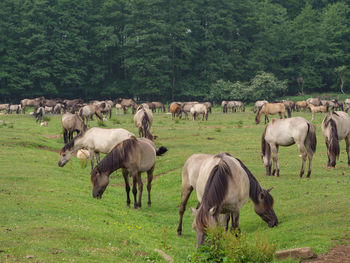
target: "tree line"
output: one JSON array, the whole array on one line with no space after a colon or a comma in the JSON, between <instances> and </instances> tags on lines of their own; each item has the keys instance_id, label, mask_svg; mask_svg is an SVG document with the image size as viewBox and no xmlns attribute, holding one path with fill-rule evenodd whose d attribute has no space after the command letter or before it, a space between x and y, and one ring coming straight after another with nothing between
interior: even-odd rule
<instances>
[{"instance_id":1,"label":"tree line","mask_svg":"<svg viewBox=\"0 0 350 263\"><path fill-rule=\"evenodd\" d=\"M348 91L347 79L350 59L350 1L320 0L169 0L1 0L0 8L0 101L18 101L22 98L40 96L51 98L113 99L120 97L136 97L142 100L217 100L228 92L232 98L248 100L253 97L259 99L264 97L265 89L271 97L280 94L294 94L307 92ZM272 86L266 85L264 77L274 81ZM257 81L263 86L257 89Z\"/></svg>"}]
</instances>

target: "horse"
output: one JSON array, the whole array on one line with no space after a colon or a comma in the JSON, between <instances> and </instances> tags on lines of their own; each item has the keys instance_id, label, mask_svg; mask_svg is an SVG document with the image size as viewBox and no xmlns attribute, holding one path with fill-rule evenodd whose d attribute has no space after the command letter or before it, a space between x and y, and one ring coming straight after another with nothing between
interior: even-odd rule
<instances>
[{"instance_id":1,"label":"horse","mask_svg":"<svg viewBox=\"0 0 350 263\"><path fill-rule=\"evenodd\" d=\"M265 123L266 125L266 120L269 121L268 117L266 117L270 114L271 115L279 114L281 120L282 118L282 113L286 119L287 117L285 113L285 107L283 103L265 103L259 110L255 120L257 125L258 123L259 125L261 115L264 114L265 116ZM290 110L289 108L288 111Z\"/></svg>"},{"instance_id":2,"label":"horse","mask_svg":"<svg viewBox=\"0 0 350 263\"><path fill-rule=\"evenodd\" d=\"M221 105L222 111L223 113L227 113L227 105L228 101L222 101Z\"/></svg>"},{"instance_id":3,"label":"horse","mask_svg":"<svg viewBox=\"0 0 350 263\"><path fill-rule=\"evenodd\" d=\"M62 117L62 121L61 121L63 129L64 141L65 144L72 140L73 138L73 133L76 132L78 133L85 132L87 128L80 116L76 114L69 113L65 113Z\"/></svg>"},{"instance_id":4,"label":"horse","mask_svg":"<svg viewBox=\"0 0 350 263\"><path fill-rule=\"evenodd\" d=\"M64 104L60 103L58 103L54 106L53 113L54 114L61 114L62 110L63 110L65 114L66 110Z\"/></svg>"},{"instance_id":5,"label":"horse","mask_svg":"<svg viewBox=\"0 0 350 263\"><path fill-rule=\"evenodd\" d=\"M342 111L337 111L329 114L324 118L321 125L322 131L325 141L327 148L328 162L327 167L335 167L336 163L336 158L339 158L340 150L339 141L345 138L346 146L346 150L348 158L348 165L350 166L349 150L350 142L350 119L347 113Z\"/></svg>"},{"instance_id":6,"label":"horse","mask_svg":"<svg viewBox=\"0 0 350 263\"><path fill-rule=\"evenodd\" d=\"M119 98L118 103L121 104L124 112L124 114L126 114L129 107L133 108L132 109L132 114L135 114L137 105L136 106L136 102L132 99L120 99Z\"/></svg>"},{"instance_id":7,"label":"horse","mask_svg":"<svg viewBox=\"0 0 350 263\"><path fill-rule=\"evenodd\" d=\"M4 110L8 113L10 105L8 104L0 104L0 111Z\"/></svg>"},{"instance_id":8,"label":"horse","mask_svg":"<svg viewBox=\"0 0 350 263\"><path fill-rule=\"evenodd\" d=\"M79 107L80 109L80 107L76 105L81 105L85 102L81 99L73 99L71 100L67 99L63 101L63 103L69 112L70 111L71 113L75 113L75 112Z\"/></svg>"},{"instance_id":9,"label":"horse","mask_svg":"<svg viewBox=\"0 0 350 263\"><path fill-rule=\"evenodd\" d=\"M345 112L349 112L348 111L350 108L350 99L345 99L344 103L345 107Z\"/></svg>"},{"instance_id":10,"label":"horse","mask_svg":"<svg viewBox=\"0 0 350 263\"><path fill-rule=\"evenodd\" d=\"M41 121L45 115L45 111L44 107L38 107L40 108L35 109L33 114L36 119L36 122Z\"/></svg>"},{"instance_id":11,"label":"horse","mask_svg":"<svg viewBox=\"0 0 350 263\"><path fill-rule=\"evenodd\" d=\"M208 113L212 113L212 103L210 102L205 102L202 104L206 105L208 112Z\"/></svg>"},{"instance_id":12,"label":"horse","mask_svg":"<svg viewBox=\"0 0 350 263\"><path fill-rule=\"evenodd\" d=\"M151 102L154 104L155 108L156 111L158 108L158 113L160 111L165 112L165 108L163 103L159 102Z\"/></svg>"},{"instance_id":13,"label":"horse","mask_svg":"<svg viewBox=\"0 0 350 263\"><path fill-rule=\"evenodd\" d=\"M182 189L181 202L179 212L179 224L177 230L178 236L182 236L182 221L187 202L193 189L195 189L199 203L195 212L195 219L193 223L197 236L197 247L204 242L206 227L209 227L218 222L218 217L219 213L226 214L226 218L232 217L231 228L236 229L239 227L239 216L241 207L246 203L248 196L253 200L255 212L267 223L270 228L278 225L278 220L273 208L274 201L268 190L264 190L246 166L238 159L233 157L227 153L220 153L216 155L206 154L194 154L186 161L182 171Z\"/></svg>"},{"instance_id":14,"label":"horse","mask_svg":"<svg viewBox=\"0 0 350 263\"><path fill-rule=\"evenodd\" d=\"M268 103L268 101L264 100L259 100L261 101L256 101L256 102L253 109L254 114L258 112L265 103Z\"/></svg>"},{"instance_id":15,"label":"horse","mask_svg":"<svg viewBox=\"0 0 350 263\"><path fill-rule=\"evenodd\" d=\"M79 115L83 120L86 124L87 126L88 121L93 119L93 115L95 114L101 121L103 121L103 117L100 110L98 106L93 104L89 104L87 105L82 107L79 111Z\"/></svg>"},{"instance_id":16,"label":"horse","mask_svg":"<svg viewBox=\"0 0 350 263\"><path fill-rule=\"evenodd\" d=\"M297 101L295 105L296 105L296 110L298 111L302 110L304 113L308 105L306 101Z\"/></svg>"},{"instance_id":17,"label":"horse","mask_svg":"<svg viewBox=\"0 0 350 263\"><path fill-rule=\"evenodd\" d=\"M142 104L143 105L139 106L137 111L135 115L134 116L134 123L137 128L138 128L138 132L140 137L145 137L153 141L153 136L150 130L152 125L153 119L153 114L152 112L148 107L146 103L147 108Z\"/></svg>"},{"instance_id":18,"label":"horse","mask_svg":"<svg viewBox=\"0 0 350 263\"><path fill-rule=\"evenodd\" d=\"M39 106L40 107L44 105L45 99L44 97L37 97L39 98L29 99L24 99L20 101L20 102L22 109L23 114L25 114L26 107L29 106L30 106L34 107L34 111L35 113Z\"/></svg>"},{"instance_id":19,"label":"horse","mask_svg":"<svg viewBox=\"0 0 350 263\"><path fill-rule=\"evenodd\" d=\"M300 117L292 117L294 118L282 119L273 119L266 127L262 136L261 146L262 154L262 159L266 168L266 175L271 176L272 158L273 156L274 168L272 175L276 173L279 177L280 170L278 162L278 146L288 146L296 144L301 155L302 159L302 166L299 174L300 178L303 176L305 167L306 157L308 157L309 163L307 178L309 178L311 174L312 162L313 154L315 153L317 144L315 126L304 118ZM271 154L271 149L272 151L272 157Z\"/></svg>"},{"instance_id":20,"label":"horse","mask_svg":"<svg viewBox=\"0 0 350 263\"><path fill-rule=\"evenodd\" d=\"M321 100L318 98L309 98L305 101L309 104L313 104L315 106L320 106L321 104Z\"/></svg>"},{"instance_id":21,"label":"horse","mask_svg":"<svg viewBox=\"0 0 350 263\"><path fill-rule=\"evenodd\" d=\"M180 104L176 102L172 102L169 107L169 110L172 115L172 119L174 119L174 117L176 117L181 118L182 116L182 108Z\"/></svg>"},{"instance_id":22,"label":"horse","mask_svg":"<svg viewBox=\"0 0 350 263\"><path fill-rule=\"evenodd\" d=\"M245 109L243 102L239 101L228 101L226 105L227 109L226 108L226 113L228 109L231 109L231 112L235 112L239 109L240 109L242 113L243 111L244 113Z\"/></svg>"},{"instance_id":23,"label":"horse","mask_svg":"<svg viewBox=\"0 0 350 263\"><path fill-rule=\"evenodd\" d=\"M188 114L189 114L191 109L193 105L194 104L186 104L182 105L182 112L184 113L185 117L185 119L188 119Z\"/></svg>"},{"instance_id":24,"label":"horse","mask_svg":"<svg viewBox=\"0 0 350 263\"><path fill-rule=\"evenodd\" d=\"M190 111L192 116L192 119L195 120L196 120L196 117L200 114L202 114L202 122L204 119L208 120L208 110L205 104L199 103L197 103L192 106Z\"/></svg>"},{"instance_id":25,"label":"horse","mask_svg":"<svg viewBox=\"0 0 350 263\"><path fill-rule=\"evenodd\" d=\"M129 178L129 173L133 180L133 187L132 192L134 196L134 208L136 209L141 208L141 200L143 189L143 183L141 179L141 172L147 172L148 206L151 206L151 183L153 179L153 174L156 157L161 155L168 150L164 147L160 147L157 151L154 143L150 140L146 138L136 138L134 136L117 144L91 172L91 181L93 185L93 189L92 193L94 198L100 199L109 183L109 175L120 168L122 168L122 172L125 182L125 187L127 198L127 206L130 207L130 199L129 195L130 191ZM139 192L138 199L136 198L137 194L137 183Z\"/></svg>"},{"instance_id":26,"label":"horse","mask_svg":"<svg viewBox=\"0 0 350 263\"><path fill-rule=\"evenodd\" d=\"M21 110L22 109L21 104L16 104L18 105L10 105L8 111L9 114L12 114L13 110L14 112L15 110L16 114L19 114Z\"/></svg>"},{"instance_id":27,"label":"horse","mask_svg":"<svg viewBox=\"0 0 350 263\"><path fill-rule=\"evenodd\" d=\"M314 106L313 104L309 103L308 106L310 109L312 113L312 122L314 119L314 114L319 112L324 113L328 112L328 107L323 105L319 106Z\"/></svg>"},{"instance_id":28,"label":"horse","mask_svg":"<svg viewBox=\"0 0 350 263\"><path fill-rule=\"evenodd\" d=\"M109 153L113 148L116 145L122 141L136 135L122 128L110 129L106 129L94 127L84 132L80 133L64 146L60 151L60 159L58 163L58 167L63 167L71 158L73 153L83 148L89 150L89 156L91 163L91 170L94 166L94 155L98 163L100 160L100 153Z\"/></svg>"}]
</instances>

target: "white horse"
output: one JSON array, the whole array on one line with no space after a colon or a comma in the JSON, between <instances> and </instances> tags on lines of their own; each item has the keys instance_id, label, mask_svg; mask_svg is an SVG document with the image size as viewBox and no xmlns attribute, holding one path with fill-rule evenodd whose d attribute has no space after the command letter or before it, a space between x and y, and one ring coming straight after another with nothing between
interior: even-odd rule
<instances>
[{"instance_id":1,"label":"white horse","mask_svg":"<svg viewBox=\"0 0 350 263\"><path fill-rule=\"evenodd\" d=\"M266 170L266 175L271 175L272 162L271 149L272 151L274 166L273 174L274 176L276 171L278 177L280 170L278 162L278 146L288 146L296 144L301 155L302 159L302 165L299 176L303 177L306 159L307 156L309 160L309 165L307 177L310 177L311 171L313 154L316 150L317 141L316 140L315 128L313 124L301 117L292 117L294 118L282 119L274 119L267 125L263 134L261 146L262 150L262 157Z\"/></svg>"},{"instance_id":2,"label":"white horse","mask_svg":"<svg viewBox=\"0 0 350 263\"><path fill-rule=\"evenodd\" d=\"M89 157L91 161L91 167L93 170L94 164L94 155L99 163L100 159L99 153L108 153L112 150L114 146L126 139L130 138L131 136L135 136L134 134L126 130L121 128L113 129L106 129L94 127L85 132L81 132L63 147L60 152L60 159L57 166L63 167L71 158L73 153L81 149L87 149L89 152Z\"/></svg>"},{"instance_id":3,"label":"white horse","mask_svg":"<svg viewBox=\"0 0 350 263\"><path fill-rule=\"evenodd\" d=\"M207 121L208 119L208 109L206 105L205 104L197 103L192 106L190 110L192 117L193 120L196 120L196 117L200 114L202 114L202 120L206 119Z\"/></svg>"},{"instance_id":4,"label":"white horse","mask_svg":"<svg viewBox=\"0 0 350 263\"><path fill-rule=\"evenodd\" d=\"M151 140L153 140L154 139L152 134L150 130L153 122L153 114L151 110L149 108L147 104L143 104L138 107L137 111L134 116L134 123L137 128L138 128L138 132L140 137L145 137Z\"/></svg>"},{"instance_id":5,"label":"white horse","mask_svg":"<svg viewBox=\"0 0 350 263\"><path fill-rule=\"evenodd\" d=\"M349 148L350 144L350 119L347 113L342 111L337 111L332 113L331 113L324 118L321 125L323 134L327 148L328 160L327 167L335 167L336 163L336 158L339 157L340 151L339 141L345 138L346 145L346 149L348 160L348 165L350 166Z\"/></svg>"}]
</instances>

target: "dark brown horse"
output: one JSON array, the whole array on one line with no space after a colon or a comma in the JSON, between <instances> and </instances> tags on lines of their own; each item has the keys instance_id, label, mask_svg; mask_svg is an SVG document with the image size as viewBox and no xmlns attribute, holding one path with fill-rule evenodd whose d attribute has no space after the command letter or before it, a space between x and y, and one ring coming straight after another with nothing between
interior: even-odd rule
<instances>
[{"instance_id":1,"label":"dark brown horse","mask_svg":"<svg viewBox=\"0 0 350 263\"><path fill-rule=\"evenodd\" d=\"M134 196L134 208L136 209L141 207L141 200L143 188L143 183L141 179L141 173L146 171L148 180L147 184L148 196L148 206L151 206L151 183L153 179L153 173L156 157L161 155L167 151L167 148L162 147L157 150L154 143L146 138L140 138L132 137L123 141L114 147L112 151L108 154L105 157L91 172L91 181L93 185L93 198L101 198L105 190L109 183L109 176L112 172L122 168L122 172L125 182L125 186L127 197L127 206L130 207L130 199L129 195L130 191L129 178L129 173L133 180L133 187L132 191ZM139 193L137 201L137 184L138 186Z\"/></svg>"}]
</instances>

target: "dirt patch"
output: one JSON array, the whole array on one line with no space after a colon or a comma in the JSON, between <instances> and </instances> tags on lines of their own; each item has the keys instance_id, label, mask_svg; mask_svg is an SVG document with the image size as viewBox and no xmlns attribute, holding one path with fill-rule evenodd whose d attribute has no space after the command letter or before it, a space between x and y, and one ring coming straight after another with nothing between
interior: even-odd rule
<instances>
[{"instance_id":1,"label":"dirt patch","mask_svg":"<svg viewBox=\"0 0 350 263\"><path fill-rule=\"evenodd\" d=\"M350 244L345 245L341 244L331 249L328 253L319 255L316 259L301 261L304 263L350 263Z\"/></svg>"},{"instance_id":2,"label":"dirt patch","mask_svg":"<svg viewBox=\"0 0 350 263\"><path fill-rule=\"evenodd\" d=\"M61 134L46 134L44 135L40 135L42 136L49 139L57 139L61 137Z\"/></svg>"},{"instance_id":3,"label":"dirt patch","mask_svg":"<svg viewBox=\"0 0 350 263\"><path fill-rule=\"evenodd\" d=\"M53 152L58 153L61 151L53 148L52 148L41 146L39 145L38 147L39 149Z\"/></svg>"}]
</instances>

